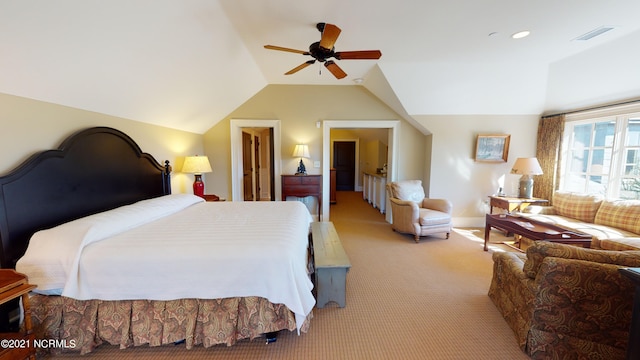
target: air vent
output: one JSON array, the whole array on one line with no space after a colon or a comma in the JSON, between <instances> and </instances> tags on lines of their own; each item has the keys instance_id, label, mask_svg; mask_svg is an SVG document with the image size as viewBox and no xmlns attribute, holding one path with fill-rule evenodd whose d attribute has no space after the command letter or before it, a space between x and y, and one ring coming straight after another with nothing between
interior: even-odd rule
<instances>
[{"instance_id":1,"label":"air vent","mask_svg":"<svg viewBox=\"0 0 640 360\"><path fill-rule=\"evenodd\" d=\"M574 39L575 40L582 41L586 41L603 34L611 30L615 29L615 27L609 26L602 26L598 28L597 28L586 33Z\"/></svg>"}]
</instances>

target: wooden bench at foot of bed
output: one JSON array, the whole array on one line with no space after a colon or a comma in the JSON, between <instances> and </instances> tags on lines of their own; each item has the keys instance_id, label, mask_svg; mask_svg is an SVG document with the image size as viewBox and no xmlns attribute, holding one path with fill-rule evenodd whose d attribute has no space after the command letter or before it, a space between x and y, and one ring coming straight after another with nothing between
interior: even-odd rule
<instances>
[{"instance_id":1,"label":"wooden bench at foot of bed","mask_svg":"<svg viewBox=\"0 0 640 360\"><path fill-rule=\"evenodd\" d=\"M332 222L314 222L312 225L312 236L313 254L315 270L315 281L317 297L316 304L316 308L323 308L329 301L334 301L341 307L346 306L346 275L351 266L349 259L343 248L335 228Z\"/></svg>"}]
</instances>

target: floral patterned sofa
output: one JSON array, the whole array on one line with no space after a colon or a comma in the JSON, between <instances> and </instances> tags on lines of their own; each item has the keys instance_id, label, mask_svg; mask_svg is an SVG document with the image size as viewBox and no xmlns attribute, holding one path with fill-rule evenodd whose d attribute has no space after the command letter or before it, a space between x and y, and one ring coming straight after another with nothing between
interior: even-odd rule
<instances>
[{"instance_id":1,"label":"floral patterned sofa","mask_svg":"<svg viewBox=\"0 0 640 360\"><path fill-rule=\"evenodd\" d=\"M622 267L640 267L640 251L613 251L588 249L562 244L539 241L528 248L526 254L506 252L493 252L494 267L492 280L488 294L513 331L520 347L533 359L625 359L635 287L630 280L619 274L618 269Z\"/></svg>"},{"instance_id":2,"label":"floral patterned sofa","mask_svg":"<svg viewBox=\"0 0 640 360\"><path fill-rule=\"evenodd\" d=\"M529 206L521 215L528 218L554 224L569 229L589 234L594 236L590 248L610 250L640 250L640 201L634 200L605 200L602 196L556 191L553 196L552 206Z\"/></svg>"}]
</instances>

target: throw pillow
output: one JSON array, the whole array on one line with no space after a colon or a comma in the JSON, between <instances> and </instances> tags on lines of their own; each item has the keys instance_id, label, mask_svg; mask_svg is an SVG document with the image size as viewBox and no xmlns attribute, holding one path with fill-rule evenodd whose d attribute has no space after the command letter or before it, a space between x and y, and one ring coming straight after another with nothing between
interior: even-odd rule
<instances>
[{"instance_id":1,"label":"throw pillow","mask_svg":"<svg viewBox=\"0 0 640 360\"><path fill-rule=\"evenodd\" d=\"M636 200L617 200L615 201L604 201L601 206L595 218L595 223L598 224L614 227L635 233L640 235L640 201Z\"/></svg>"},{"instance_id":2,"label":"throw pillow","mask_svg":"<svg viewBox=\"0 0 640 360\"><path fill-rule=\"evenodd\" d=\"M599 195L582 194L556 191L553 196L553 206L557 215L559 215L585 222L594 223L596 215L603 201L603 197Z\"/></svg>"}]
</instances>

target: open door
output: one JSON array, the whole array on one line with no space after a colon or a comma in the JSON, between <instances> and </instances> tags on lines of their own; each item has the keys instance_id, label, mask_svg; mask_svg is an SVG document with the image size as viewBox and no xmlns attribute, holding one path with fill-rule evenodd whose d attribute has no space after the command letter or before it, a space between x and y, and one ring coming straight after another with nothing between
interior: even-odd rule
<instances>
[{"instance_id":1,"label":"open door","mask_svg":"<svg viewBox=\"0 0 640 360\"><path fill-rule=\"evenodd\" d=\"M242 176L243 186L243 201L254 201L253 192L253 183L252 152L252 135L243 131L242 136L242 143L243 141L242 149L243 167L242 171L243 177Z\"/></svg>"},{"instance_id":2,"label":"open door","mask_svg":"<svg viewBox=\"0 0 640 360\"><path fill-rule=\"evenodd\" d=\"M243 201L275 201L276 197L275 192L274 179L275 178L273 128L243 128L242 133L242 197Z\"/></svg>"},{"instance_id":3,"label":"open door","mask_svg":"<svg viewBox=\"0 0 640 360\"><path fill-rule=\"evenodd\" d=\"M260 147L261 159L260 164L261 168L260 181L261 193L257 195L257 199L264 200L279 201L281 197L281 166L282 160L280 151L276 151L276 149L281 149L280 120L265 120L231 119L230 123L231 153L231 197L232 201L243 201L244 197L244 183L243 179L244 175L243 146L243 133L248 133L254 135L259 133L261 145ZM251 189L255 189L255 182Z\"/></svg>"},{"instance_id":4,"label":"open door","mask_svg":"<svg viewBox=\"0 0 640 360\"><path fill-rule=\"evenodd\" d=\"M261 159L261 153L260 148L261 144L259 136L254 136L254 141L253 145L254 153L253 172L255 179L255 190L254 195L255 193L254 199L257 201L262 199L261 190L261 165L260 167Z\"/></svg>"},{"instance_id":5,"label":"open door","mask_svg":"<svg viewBox=\"0 0 640 360\"><path fill-rule=\"evenodd\" d=\"M269 183L270 201L275 201L276 197L275 192L275 160L274 156L275 152L274 139L274 128L270 126L269 131L269 142L268 146L269 150L268 156L269 166Z\"/></svg>"}]
</instances>

